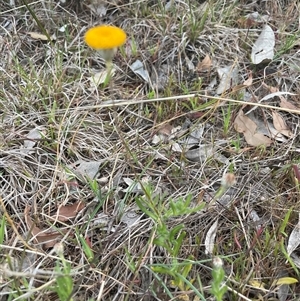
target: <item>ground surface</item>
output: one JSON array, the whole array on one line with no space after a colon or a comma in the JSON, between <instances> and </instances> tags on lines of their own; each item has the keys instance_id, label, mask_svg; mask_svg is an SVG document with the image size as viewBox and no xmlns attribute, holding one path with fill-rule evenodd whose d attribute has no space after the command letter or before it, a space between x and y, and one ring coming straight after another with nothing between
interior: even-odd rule
<instances>
[{"instance_id":1,"label":"ground surface","mask_svg":"<svg viewBox=\"0 0 300 301\"><path fill-rule=\"evenodd\" d=\"M213 258L221 256L225 273L224 280L228 289L222 300L300 300L300 288L298 283L297 242L291 247L291 232L299 240L296 229L299 211L300 151L299 123L300 37L300 8L296 1L195 1L124 1L82 2L34 1L27 8L22 1L7 1L0 2L0 110L1 248L1 300L138 300L218 300L211 294ZM94 83L90 78L105 68L103 60L83 43L83 35L88 28L102 23L113 24L126 30L128 40L114 58L115 74L106 87ZM251 63L251 50L266 23L276 35L273 60L257 64ZM144 70L142 76L133 71L132 64L138 60L142 63ZM254 125L263 133L262 146L255 134L248 129ZM218 74L225 66L227 82L222 88ZM264 96L278 92L290 92L268 98L260 102ZM252 106L258 102L278 109ZM69 289L72 294L61 295Z\"/></svg>"}]
</instances>

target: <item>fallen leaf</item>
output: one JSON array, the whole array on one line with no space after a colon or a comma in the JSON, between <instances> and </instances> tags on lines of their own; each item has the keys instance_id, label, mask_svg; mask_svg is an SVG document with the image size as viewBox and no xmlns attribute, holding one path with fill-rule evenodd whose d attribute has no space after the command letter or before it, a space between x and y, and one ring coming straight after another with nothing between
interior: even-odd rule
<instances>
[{"instance_id":1,"label":"fallen leaf","mask_svg":"<svg viewBox=\"0 0 300 301\"><path fill-rule=\"evenodd\" d=\"M280 107L293 110L299 110L300 112L300 108L297 107L293 104L288 101L283 97L280 97Z\"/></svg>"},{"instance_id":2,"label":"fallen leaf","mask_svg":"<svg viewBox=\"0 0 300 301\"><path fill-rule=\"evenodd\" d=\"M86 177L90 179L94 179L98 173L99 172L99 168L101 164L101 162L99 161L93 161L87 162L82 160L78 160L76 163L76 167L74 171L78 174L82 176ZM72 168L71 165L70 167Z\"/></svg>"},{"instance_id":3,"label":"fallen leaf","mask_svg":"<svg viewBox=\"0 0 300 301\"><path fill-rule=\"evenodd\" d=\"M251 58L253 64L258 64L264 61L265 60L272 60L274 57L275 35L272 29L269 25L264 25L263 29L261 33L256 41L252 47Z\"/></svg>"},{"instance_id":4,"label":"fallen leaf","mask_svg":"<svg viewBox=\"0 0 300 301\"><path fill-rule=\"evenodd\" d=\"M296 283L298 283L298 280L296 278L290 277L284 277L277 279L273 281L272 286L277 286L285 284L288 285Z\"/></svg>"},{"instance_id":5,"label":"fallen leaf","mask_svg":"<svg viewBox=\"0 0 300 301\"><path fill-rule=\"evenodd\" d=\"M262 146L260 145L269 146L272 142L272 140L264 135L256 132L257 128L257 125L248 117L244 114L243 110L240 110L234 122L234 126L237 132L243 133L246 141L249 145L254 146Z\"/></svg>"},{"instance_id":6,"label":"fallen leaf","mask_svg":"<svg viewBox=\"0 0 300 301\"><path fill-rule=\"evenodd\" d=\"M148 72L144 67L143 63L139 60L136 60L130 67L130 68L133 72L141 77L145 82L150 83L150 77Z\"/></svg>"},{"instance_id":7,"label":"fallen leaf","mask_svg":"<svg viewBox=\"0 0 300 301\"><path fill-rule=\"evenodd\" d=\"M234 122L234 126L236 131L242 133L249 132L252 134L254 134L256 130L257 127L255 123L249 118L244 114L243 110L240 110Z\"/></svg>"},{"instance_id":8,"label":"fallen leaf","mask_svg":"<svg viewBox=\"0 0 300 301\"><path fill-rule=\"evenodd\" d=\"M287 140L279 131L275 129L274 124L267 120L264 121L258 117L257 117L251 112L248 116L248 111L246 115L255 123L257 127L256 132L260 133L270 138L280 142L286 142Z\"/></svg>"},{"instance_id":9,"label":"fallen leaf","mask_svg":"<svg viewBox=\"0 0 300 301\"><path fill-rule=\"evenodd\" d=\"M272 114L273 118L273 122L275 129L281 133L282 134L290 138L294 137L293 133L290 130L287 126L284 120L280 114L276 111L273 111Z\"/></svg>"},{"instance_id":10,"label":"fallen leaf","mask_svg":"<svg viewBox=\"0 0 300 301\"><path fill-rule=\"evenodd\" d=\"M157 134L165 135L166 136L170 136L172 134L173 126L169 123L165 123L159 127L157 131Z\"/></svg>"},{"instance_id":11,"label":"fallen leaf","mask_svg":"<svg viewBox=\"0 0 300 301\"><path fill-rule=\"evenodd\" d=\"M104 2L106 1L98 0L92 0L91 3L92 4L87 5L94 14L98 17L104 17L106 15L107 11L107 3Z\"/></svg>"},{"instance_id":12,"label":"fallen leaf","mask_svg":"<svg viewBox=\"0 0 300 301\"><path fill-rule=\"evenodd\" d=\"M29 215L30 210L31 208L30 206L26 206L24 212L25 221L29 231L32 236L33 236L37 243L43 244L44 248L50 248L54 246L57 242L57 239L62 236L60 232L55 231L43 230L34 225Z\"/></svg>"},{"instance_id":13,"label":"fallen leaf","mask_svg":"<svg viewBox=\"0 0 300 301\"><path fill-rule=\"evenodd\" d=\"M238 69L236 66L232 65L228 66L227 66L220 68L218 68L217 71L220 81L219 85L216 91L216 92L218 95L223 93L232 87L236 86L238 83Z\"/></svg>"},{"instance_id":14,"label":"fallen leaf","mask_svg":"<svg viewBox=\"0 0 300 301\"><path fill-rule=\"evenodd\" d=\"M276 96L278 96L280 100L280 107L293 110L299 110L300 112L300 109L296 106L291 103L284 98L282 94L280 94ZM276 87L269 86L265 84L263 84L266 88L270 90L271 93L275 93L279 92L279 89ZM297 94L286 92L284 94L292 95L296 95Z\"/></svg>"},{"instance_id":15,"label":"fallen leaf","mask_svg":"<svg viewBox=\"0 0 300 301\"><path fill-rule=\"evenodd\" d=\"M262 146L262 145L266 146L270 146L272 142L273 141L264 135L260 133L256 133L252 135L248 132L245 132L244 135L246 141L249 145L254 146Z\"/></svg>"},{"instance_id":16,"label":"fallen leaf","mask_svg":"<svg viewBox=\"0 0 300 301\"><path fill-rule=\"evenodd\" d=\"M36 40L47 41L48 41L48 37L45 35L40 33L34 32L27 32L27 35L28 33L31 37L32 38ZM53 34L51 37L50 35L50 40L52 41L56 39L56 38Z\"/></svg>"},{"instance_id":17,"label":"fallen leaf","mask_svg":"<svg viewBox=\"0 0 300 301\"><path fill-rule=\"evenodd\" d=\"M57 212L53 218L58 220L61 221L67 221L73 218L75 218L79 211L81 211L85 206L84 202L79 201L71 205L61 206L60 205L57 211Z\"/></svg>"},{"instance_id":18,"label":"fallen leaf","mask_svg":"<svg viewBox=\"0 0 300 301\"><path fill-rule=\"evenodd\" d=\"M247 80L244 81L243 86L248 87L252 85L253 81L253 79L252 72L251 72Z\"/></svg>"},{"instance_id":19,"label":"fallen leaf","mask_svg":"<svg viewBox=\"0 0 300 301\"><path fill-rule=\"evenodd\" d=\"M240 91L242 89L246 87L248 87L252 85L253 80L252 76L252 72L251 72L248 79L243 82L245 83L237 85L232 88L232 92Z\"/></svg>"},{"instance_id":20,"label":"fallen leaf","mask_svg":"<svg viewBox=\"0 0 300 301\"><path fill-rule=\"evenodd\" d=\"M300 243L300 214L299 212L299 217L298 224L295 226L290 235L288 241L287 251L288 255L291 255L298 247Z\"/></svg>"},{"instance_id":21,"label":"fallen leaf","mask_svg":"<svg viewBox=\"0 0 300 301\"><path fill-rule=\"evenodd\" d=\"M218 225L218 220L216 220L209 229L206 235L205 240L205 254L209 255L213 254L213 251L215 243L215 239L217 231Z\"/></svg>"},{"instance_id":22,"label":"fallen leaf","mask_svg":"<svg viewBox=\"0 0 300 301\"><path fill-rule=\"evenodd\" d=\"M196 71L200 72L204 72L209 70L210 69L212 65L212 61L209 55L207 54L203 60L197 64Z\"/></svg>"},{"instance_id":23,"label":"fallen leaf","mask_svg":"<svg viewBox=\"0 0 300 301\"><path fill-rule=\"evenodd\" d=\"M96 73L92 76L88 78L90 82L90 85L92 88L96 86L96 87L103 83L105 83L106 79L107 79L108 73L107 69L105 69L101 71ZM116 69L114 68L113 67L110 71L110 77L113 77L115 73Z\"/></svg>"},{"instance_id":24,"label":"fallen leaf","mask_svg":"<svg viewBox=\"0 0 300 301\"><path fill-rule=\"evenodd\" d=\"M256 280L252 279L254 280L249 280L249 284L252 286L257 289L262 289L260 288L264 289L265 287L265 283L262 282L258 280Z\"/></svg>"}]
</instances>

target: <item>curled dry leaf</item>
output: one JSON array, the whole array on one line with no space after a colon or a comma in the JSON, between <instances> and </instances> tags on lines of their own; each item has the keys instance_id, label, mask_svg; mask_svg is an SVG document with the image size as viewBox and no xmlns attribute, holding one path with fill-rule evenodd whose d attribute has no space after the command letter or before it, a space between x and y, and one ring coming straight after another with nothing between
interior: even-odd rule
<instances>
[{"instance_id":1,"label":"curled dry leaf","mask_svg":"<svg viewBox=\"0 0 300 301\"><path fill-rule=\"evenodd\" d=\"M209 255L213 253L214 246L215 242L215 239L218 227L218 220L216 220L210 228L207 233L205 239L205 254Z\"/></svg>"},{"instance_id":2,"label":"curled dry leaf","mask_svg":"<svg viewBox=\"0 0 300 301\"><path fill-rule=\"evenodd\" d=\"M253 81L252 71L249 75L248 79L244 81L243 86L248 87L252 85Z\"/></svg>"},{"instance_id":3,"label":"curled dry leaf","mask_svg":"<svg viewBox=\"0 0 300 301\"><path fill-rule=\"evenodd\" d=\"M76 216L85 206L84 202L79 201L71 205L61 206L59 207L55 216L52 217L60 221L66 221L76 217Z\"/></svg>"},{"instance_id":4,"label":"curled dry leaf","mask_svg":"<svg viewBox=\"0 0 300 301\"><path fill-rule=\"evenodd\" d=\"M41 229L36 226L35 226L30 217L29 214L31 207L27 205L24 211L25 221L28 228L28 230L32 236L33 236L37 243L41 244L46 248L50 248L54 246L57 242L57 238L61 237L61 233L60 233L56 231L49 231Z\"/></svg>"},{"instance_id":5,"label":"curled dry leaf","mask_svg":"<svg viewBox=\"0 0 300 301\"><path fill-rule=\"evenodd\" d=\"M257 125L248 117L244 114L243 110L240 110L234 122L234 126L237 132L243 133L246 141L249 145L254 146L262 146L260 145L269 146L272 142L272 140L264 135L260 133L256 132L257 128Z\"/></svg>"},{"instance_id":6,"label":"curled dry leaf","mask_svg":"<svg viewBox=\"0 0 300 301\"><path fill-rule=\"evenodd\" d=\"M272 113L273 119L273 123L276 130L282 134L286 136L291 138L295 136L293 134L287 126L284 120L280 114L276 111L273 111Z\"/></svg>"}]
</instances>

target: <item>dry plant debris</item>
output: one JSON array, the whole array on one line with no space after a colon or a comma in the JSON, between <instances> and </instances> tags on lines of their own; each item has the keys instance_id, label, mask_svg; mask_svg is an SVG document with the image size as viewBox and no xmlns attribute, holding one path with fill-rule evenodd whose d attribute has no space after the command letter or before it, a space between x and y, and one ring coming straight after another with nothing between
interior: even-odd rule
<instances>
[{"instance_id":1,"label":"dry plant debris","mask_svg":"<svg viewBox=\"0 0 300 301\"><path fill-rule=\"evenodd\" d=\"M0 1L0 178L1 182L0 209L0 300L159 300L213 300L236 301L240 300L295 301L300 299L299 271L300 153L299 121L300 116L299 23L300 8L297 1L278 0L270 1L197 0L151 1L104 0L24 1ZM104 40L89 29L104 25L106 29L121 28L119 43L114 44L116 36Z\"/></svg>"}]
</instances>

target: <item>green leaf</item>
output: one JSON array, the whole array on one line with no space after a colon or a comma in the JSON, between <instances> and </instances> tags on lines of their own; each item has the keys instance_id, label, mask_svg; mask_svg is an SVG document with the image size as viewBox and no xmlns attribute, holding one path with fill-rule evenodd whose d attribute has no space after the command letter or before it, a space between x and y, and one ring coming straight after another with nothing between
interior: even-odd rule
<instances>
[{"instance_id":1,"label":"green leaf","mask_svg":"<svg viewBox=\"0 0 300 301\"><path fill-rule=\"evenodd\" d=\"M5 231L6 222L5 215L3 215L1 220L0 229L0 244L3 244L4 241Z\"/></svg>"},{"instance_id":2,"label":"green leaf","mask_svg":"<svg viewBox=\"0 0 300 301\"><path fill-rule=\"evenodd\" d=\"M273 281L272 286L276 286L283 285L283 284L290 285L296 283L298 283L298 280L292 277L284 277L277 279Z\"/></svg>"},{"instance_id":3,"label":"green leaf","mask_svg":"<svg viewBox=\"0 0 300 301\"><path fill-rule=\"evenodd\" d=\"M84 238L82 234L78 234L77 232L77 236L80 241L81 244L84 252L86 256L88 261L91 262L92 262L94 258L94 254L92 249L90 248L88 244Z\"/></svg>"}]
</instances>

